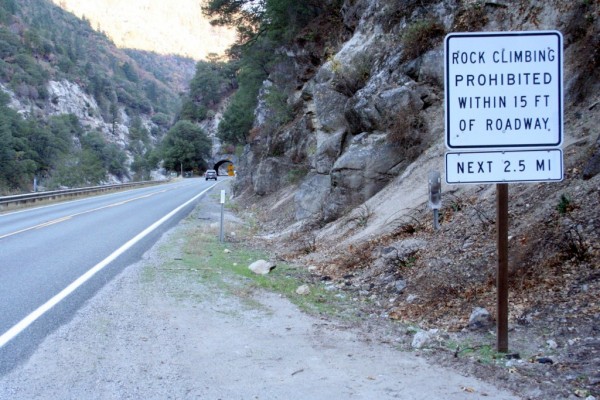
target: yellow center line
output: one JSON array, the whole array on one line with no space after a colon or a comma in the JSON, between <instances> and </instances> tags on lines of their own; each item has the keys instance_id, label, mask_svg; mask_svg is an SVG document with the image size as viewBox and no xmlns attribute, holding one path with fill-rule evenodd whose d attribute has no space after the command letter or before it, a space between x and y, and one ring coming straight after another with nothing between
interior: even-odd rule
<instances>
[{"instance_id":1,"label":"yellow center line","mask_svg":"<svg viewBox=\"0 0 600 400\"><path fill-rule=\"evenodd\" d=\"M68 220L72 218L72 216L66 216L68 217L64 217L47 222L36 226L32 228L27 228L30 229L38 229L55 224Z\"/></svg>"},{"instance_id":2,"label":"yellow center line","mask_svg":"<svg viewBox=\"0 0 600 400\"><path fill-rule=\"evenodd\" d=\"M62 222L66 220L71 219L71 215L66 217L61 218L54 220L53 220L37 225L13 232L3 235L0 236L0 240L1 239L12 236L32 230L38 229L58 223Z\"/></svg>"},{"instance_id":3,"label":"yellow center line","mask_svg":"<svg viewBox=\"0 0 600 400\"><path fill-rule=\"evenodd\" d=\"M75 217L106 209L123 205L134 201L139 200L153 196L157 194L163 193L174 189L164 189L157 192L152 193L130 199L111 204L93 209L77 213L56 219L45 222L34 226L29 227L2 235L0 235L0 240L9 237L13 236L29 231L39 229L53 225L59 223L67 221Z\"/></svg>"}]
</instances>

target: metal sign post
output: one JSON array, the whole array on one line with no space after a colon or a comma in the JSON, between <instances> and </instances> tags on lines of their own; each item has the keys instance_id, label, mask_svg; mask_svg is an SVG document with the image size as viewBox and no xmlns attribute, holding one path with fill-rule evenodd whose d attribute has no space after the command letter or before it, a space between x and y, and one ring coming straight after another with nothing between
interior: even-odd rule
<instances>
[{"instance_id":1,"label":"metal sign post","mask_svg":"<svg viewBox=\"0 0 600 400\"><path fill-rule=\"evenodd\" d=\"M502 183L496 185L496 198L497 247L497 343L497 352L508 353L508 184Z\"/></svg>"},{"instance_id":2,"label":"metal sign post","mask_svg":"<svg viewBox=\"0 0 600 400\"><path fill-rule=\"evenodd\" d=\"M222 243L224 242L224 215L225 195L225 190L221 190L221 194L220 201L221 206L220 227L219 240L221 244Z\"/></svg>"}]
</instances>

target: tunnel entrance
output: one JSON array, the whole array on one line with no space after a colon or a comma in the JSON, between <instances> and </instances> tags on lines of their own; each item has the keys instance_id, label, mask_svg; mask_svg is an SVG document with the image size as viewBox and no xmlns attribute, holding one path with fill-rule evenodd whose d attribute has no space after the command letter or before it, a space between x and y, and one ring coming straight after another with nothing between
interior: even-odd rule
<instances>
[{"instance_id":1,"label":"tunnel entrance","mask_svg":"<svg viewBox=\"0 0 600 400\"><path fill-rule=\"evenodd\" d=\"M233 176L235 168L233 163L231 160L225 159L226 160L221 160L216 163L215 163L213 168L217 171L218 175L226 175Z\"/></svg>"}]
</instances>

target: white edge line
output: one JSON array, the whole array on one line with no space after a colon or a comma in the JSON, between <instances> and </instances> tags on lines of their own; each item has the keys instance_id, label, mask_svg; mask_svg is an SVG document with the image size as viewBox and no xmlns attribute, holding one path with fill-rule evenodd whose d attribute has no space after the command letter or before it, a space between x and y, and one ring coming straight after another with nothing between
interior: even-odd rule
<instances>
[{"instance_id":1,"label":"white edge line","mask_svg":"<svg viewBox=\"0 0 600 400\"><path fill-rule=\"evenodd\" d=\"M0 349L18 335L44 314L72 293L109 264L126 251L132 247L185 207L197 199L219 183L214 184L175 209L160 219L131 239L118 249L73 282L64 289L24 318L0 336Z\"/></svg>"}]
</instances>

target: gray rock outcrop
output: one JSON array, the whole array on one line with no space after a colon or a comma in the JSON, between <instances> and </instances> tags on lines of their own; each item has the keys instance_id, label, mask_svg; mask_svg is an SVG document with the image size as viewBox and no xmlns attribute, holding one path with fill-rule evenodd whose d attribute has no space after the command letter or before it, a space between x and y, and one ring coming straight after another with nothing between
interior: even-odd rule
<instances>
[{"instance_id":1,"label":"gray rock outcrop","mask_svg":"<svg viewBox=\"0 0 600 400\"><path fill-rule=\"evenodd\" d=\"M326 221L336 219L350 208L363 202L378 192L392 179L400 174L429 143L432 137L420 112L435 103L439 103L439 84L443 79L443 69L436 65L441 63L444 52L440 49L426 53L412 69L413 77L402 71L402 51L397 34L383 31L378 15L381 11L375 2L359 1L354 6L345 5L343 9L345 22L354 32L338 51L319 67L309 79L300 62L306 55L306 49L292 49L286 53L288 58L263 86L262 95L276 85L289 94L288 103L296 112L294 120L282 129L273 125L267 102L261 100L256 111L255 135L245 151L245 164L236 186L238 192L249 189L257 195L268 195L291 183L295 171L303 171L294 200L296 220L314 218ZM289 73L298 78L295 85L289 83ZM281 79L281 71L287 71L286 80Z\"/></svg>"},{"instance_id":2,"label":"gray rock outcrop","mask_svg":"<svg viewBox=\"0 0 600 400\"><path fill-rule=\"evenodd\" d=\"M235 191L249 191L259 195L269 195L292 183L298 186L294 199L294 215L297 220L316 219L326 222L334 220L378 193L391 181L401 176L408 166L429 148L444 140L444 98L444 35L449 32L560 29L565 36L565 60L569 61L569 54L586 52L585 40L578 41L583 33L577 29L582 23L581 6L572 5L559 12L555 3L546 1L522 6L536 9L536 24L519 16L519 12L499 2L473 3L446 1L421 3L417 2L382 2L370 0L345 1L340 11L343 26L331 32L331 40L320 48L315 44L297 43L281 52L284 60L275 68L261 91L280 90L288 96L287 104L294 115L281 124L272 124L274 112L265 101L260 100L251 142L246 148L244 165ZM571 77L565 83L565 100L574 101L590 91L593 72L584 75L581 70L592 70L593 65L572 63L565 66ZM598 158L596 153L590 159L585 171L585 178L598 174Z\"/></svg>"}]
</instances>

